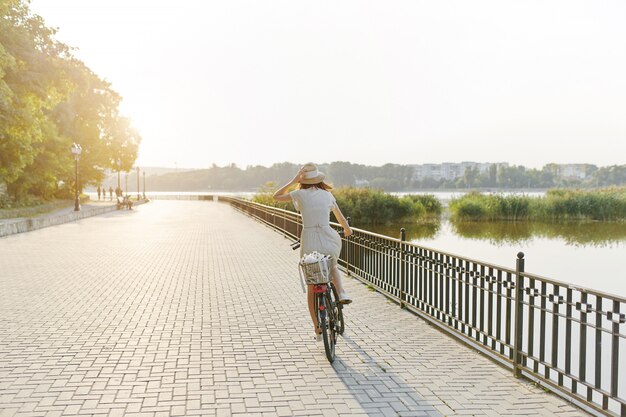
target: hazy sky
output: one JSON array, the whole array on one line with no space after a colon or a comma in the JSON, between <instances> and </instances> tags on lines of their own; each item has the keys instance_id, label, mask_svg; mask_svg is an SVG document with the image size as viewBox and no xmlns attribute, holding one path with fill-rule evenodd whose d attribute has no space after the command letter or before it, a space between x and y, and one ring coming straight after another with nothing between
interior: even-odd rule
<instances>
[{"instance_id":1,"label":"hazy sky","mask_svg":"<svg viewBox=\"0 0 626 417\"><path fill-rule=\"evenodd\" d=\"M204 167L234 162L240 165L343 160L366 164L476 161L481 162L505 161L537 168L547 163L589 162L601 165L626 164L626 1L620 0L367 1L363 0L302 1L108 0L33 0L30 8L60 30L57 38L78 48L76 55L124 97L122 112L131 118L143 137L138 164L146 166Z\"/></svg>"}]
</instances>

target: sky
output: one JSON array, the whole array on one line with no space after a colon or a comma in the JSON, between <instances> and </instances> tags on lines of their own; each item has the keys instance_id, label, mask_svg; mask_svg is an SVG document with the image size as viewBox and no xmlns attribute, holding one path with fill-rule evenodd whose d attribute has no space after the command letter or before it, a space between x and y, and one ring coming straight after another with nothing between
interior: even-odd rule
<instances>
[{"instance_id":1,"label":"sky","mask_svg":"<svg viewBox=\"0 0 626 417\"><path fill-rule=\"evenodd\" d=\"M76 48L75 55L122 95L121 113L131 118L143 138L136 165L195 168L235 163L241 167L287 161L294 163L344 161L371 165L455 162L507 162L540 169L546 163L591 163L601 166L626 163L626 3L622 0L518 0L400 1L334 0L330 1L150 0L31 0L31 11L42 16L48 25L60 28L56 38Z\"/></svg>"}]
</instances>

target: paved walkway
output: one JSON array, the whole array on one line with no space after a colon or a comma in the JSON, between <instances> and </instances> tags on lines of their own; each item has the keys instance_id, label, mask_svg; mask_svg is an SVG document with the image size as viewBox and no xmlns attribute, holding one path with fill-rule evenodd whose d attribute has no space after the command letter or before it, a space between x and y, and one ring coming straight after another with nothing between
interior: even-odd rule
<instances>
[{"instance_id":1,"label":"paved walkway","mask_svg":"<svg viewBox=\"0 0 626 417\"><path fill-rule=\"evenodd\" d=\"M345 283L356 301L346 309L347 329L339 344L333 367L325 359L322 342L315 342L296 271L297 255L282 236L221 203L188 201L157 201L130 211L120 211L0 239L0 416L43 416L80 415L109 416L455 416L543 415L582 416L586 414L526 381L515 380L510 372L439 332L351 278Z\"/></svg>"}]
</instances>

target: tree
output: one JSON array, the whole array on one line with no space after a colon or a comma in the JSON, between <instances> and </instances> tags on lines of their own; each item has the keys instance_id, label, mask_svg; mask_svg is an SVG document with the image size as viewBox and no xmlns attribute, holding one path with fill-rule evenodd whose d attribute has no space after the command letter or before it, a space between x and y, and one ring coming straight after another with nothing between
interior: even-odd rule
<instances>
[{"instance_id":1,"label":"tree","mask_svg":"<svg viewBox=\"0 0 626 417\"><path fill-rule=\"evenodd\" d=\"M470 167L466 167L463 177L463 178L465 182L465 186L469 188L473 187L479 175L479 171L477 167L471 166Z\"/></svg>"},{"instance_id":2,"label":"tree","mask_svg":"<svg viewBox=\"0 0 626 417\"><path fill-rule=\"evenodd\" d=\"M43 143L50 137L56 139L57 133L54 125L48 117L48 112L62 100L67 93L67 86L57 75L63 61L68 53L68 47L53 40L54 30L46 27L40 17L31 15L27 5L17 0L5 0L0 5L0 95L0 164L0 182L6 183L9 194L18 195L24 193L38 181L33 177L23 178L27 167L34 164L40 154L53 148Z\"/></svg>"},{"instance_id":3,"label":"tree","mask_svg":"<svg viewBox=\"0 0 626 417\"><path fill-rule=\"evenodd\" d=\"M54 39L55 30L45 26L43 19L31 13L26 2L17 0L3 0L0 6L0 97L0 183L6 183L8 194L17 199L29 193L44 197L50 197L60 192L58 184L73 182L73 164L70 147L73 142L80 144L83 150L80 161L81 184L101 182L106 168L116 168L117 157L121 159L123 168L130 169L136 158L140 138L128 120L119 115L118 108L121 98L103 81L70 53L70 48Z\"/></svg>"},{"instance_id":4,"label":"tree","mask_svg":"<svg viewBox=\"0 0 626 417\"><path fill-rule=\"evenodd\" d=\"M612 165L614 166L603 167L594 172L592 179L592 184L596 186L600 186L621 185L626 184L626 165Z\"/></svg>"},{"instance_id":5,"label":"tree","mask_svg":"<svg viewBox=\"0 0 626 417\"><path fill-rule=\"evenodd\" d=\"M331 179L335 186L354 186L356 178L353 166L350 162L341 161L333 162L328 166L327 176Z\"/></svg>"}]
</instances>

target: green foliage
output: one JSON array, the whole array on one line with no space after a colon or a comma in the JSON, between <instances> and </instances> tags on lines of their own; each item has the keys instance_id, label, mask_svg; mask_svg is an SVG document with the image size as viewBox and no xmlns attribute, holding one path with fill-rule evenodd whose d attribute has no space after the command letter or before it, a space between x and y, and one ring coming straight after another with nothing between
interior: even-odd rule
<instances>
[{"instance_id":1,"label":"green foliage","mask_svg":"<svg viewBox=\"0 0 626 417\"><path fill-rule=\"evenodd\" d=\"M414 222L439 216L442 208L441 204L433 195L409 195L402 197L398 197L379 190L374 190L366 188L345 187L331 190L343 214L351 219L351 223L355 225L378 224L386 224L399 221ZM261 192L256 194L251 200L255 202L292 211L295 211L292 202L283 203L273 200L273 194L278 187L275 182L268 182L260 188Z\"/></svg>"},{"instance_id":2,"label":"green foliage","mask_svg":"<svg viewBox=\"0 0 626 417\"><path fill-rule=\"evenodd\" d=\"M552 219L580 219L603 220L626 220L626 187L614 187L591 191L585 190L550 190L546 195L544 204L539 207L537 211L545 218Z\"/></svg>"},{"instance_id":3,"label":"green foliage","mask_svg":"<svg viewBox=\"0 0 626 417\"><path fill-rule=\"evenodd\" d=\"M439 216L443 210L443 206L438 198L431 194L412 194L405 197L409 199L414 203L418 203L425 208L425 214L429 216Z\"/></svg>"},{"instance_id":4,"label":"green foliage","mask_svg":"<svg viewBox=\"0 0 626 417\"><path fill-rule=\"evenodd\" d=\"M406 199L403 201L382 191L363 188L356 188L348 187L339 189L332 191L340 208L345 216L351 217L352 224L379 224L408 217L411 213L411 206Z\"/></svg>"},{"instance_id":5,"label":"green foliage","mask_svg":"<svg viewBox=\"0 0 626 417\"><path fill-rule=\"evenodd\" d=\"M464 199L452 200L449 207L451 212L456 218L463 219L482 219L486 216L487 210L486 204L485 204L478 198L470 196Z\"/></svg>"},{"instance_id":6,"label":"green foliage","mask_svg":"<svg viewBox=\"0 0 626 417\"><path fill-rule=\"evenodd\" d=\"M441 210L441 204L432 196L409 195L400 198L382 191L365 188L344 187L332 191L344 215L351 217L351 222L356 225L375 224L384 224L401 221L409 223L424 219L428 217L438 216Z\"/></svg>"},{"instance_id":7,"label":"green foliage","mask_svg":"<svg viewBox=\"0 0 626 417\"><path fill-rule=\"evenodd\" d=\"M69 194L67 188L74 189L74 160L69 148L73 142L80 144L83 150L79 164L81 181L77 188L82 189L85 184L97 184L103 179L105 169L115 169L119 158L122 170L131 168L136 158L140 137L131 127L129 121L118 114L119 96L107 84L71 55L70 48L54 39L55 30L46 26L42 18L31 13L26 0L6 0L0 3L0 102L0 184L4 184L12 201L17 202L31 195L46 199Z\"/></svg>"},{"instance_id":8,"label":"green foliage","mask_svg":"<svg viewBox=\"0 0 626 417\"><path fill-rule=\"evenodd\" d=\"M282 209L291 211L295 211L293 203L289 202L280 202L274 199L272 194L267 193L265 194L258 194L252 197L252 201L261 204Z\"/></svg>"},{"instance_id":9,"label":"green foliage","mask_svg":"<svg viewBox=\"0 0 626 417\"><path fill-rule=\"evenodd\" d=\"M265 205L279 208L291 211L295 211L295 207L294 207L292 202L280 202L274 199L273 196L274 193L279 187L276 182L268 182L263 185L259 188L259 193L253 196L252 201L261 204Z\"/></svg>"},{"instance_id":10,"label":"green foliage","mask_svg":"<svg viewBox=\"0 0 626 417\"><path fill-rule=\"evenodd\" d=\"M616 187L596 190L577 190L561 189L549 190L544 198L536 198L523 195L510 195L494 194L488 195L472 192L451 201L449 207L453 218L460 220L510 220L514 221L523 220L626 220L626 187Z\"/></svg>"},{"instance_id":11,"label":"green foliage","mask_svg":"<svg viewBox=\"0 0 626 417\"><path fill-rule=\"evenodd\" d=\"M9 199L1 200L0 198L0 218L9 218L30 217L67 207L73 206L74 202L74 199L49 201L38 197L28 196L17 202Z\"/></svg>"}]
</instances>

